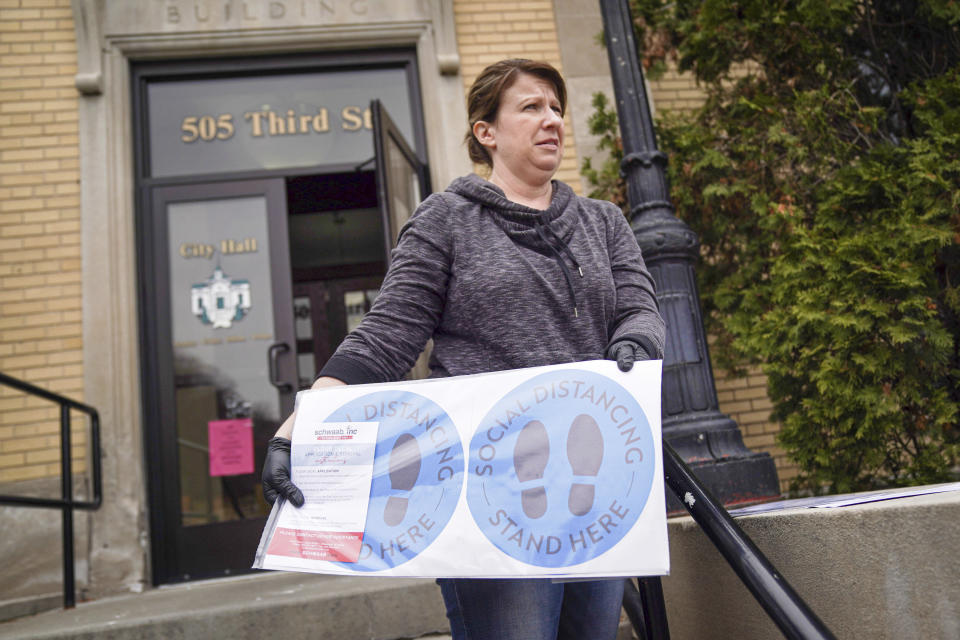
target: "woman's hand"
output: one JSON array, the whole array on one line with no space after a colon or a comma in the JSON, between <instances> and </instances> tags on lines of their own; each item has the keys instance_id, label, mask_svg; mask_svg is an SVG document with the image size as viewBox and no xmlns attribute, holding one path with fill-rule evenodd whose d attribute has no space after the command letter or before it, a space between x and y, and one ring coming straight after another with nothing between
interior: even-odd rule
<instances>
[{"instance_id":1,"label":"woman's hand","mask_svg":"<svg viewBox=\"0 0 960 640\"><path fill-rule=\"evenodd\" d=\"M620 370L624 372L630 371L636 361L642 361L649 360L650 357L644 347L634 340L628 338L624 338L611 345L607 351L606 355L607 359L616 361Z\"/></svg>"},{"instance_id":2,"label":"woman's hand","mask_svg":"<svg viewBox=\"0 0 960 640\"><path fill-rule=\"evenodd\" d=\"M262 474L262 485L264 497L271 505L275 502L278 496L282 496L297 507L303 506L304 497L301 491L292 483L290 473L290 450L295 411L282 423L274 437L269 441ZM335 378L327 377L320 377L314 383L310 389L318 389L337 386L346 384Z\"/></svg>"},{"instance_id":3,"label":"woman's hand","mask_svg":"<svg viewBox=\"0 0 960 640\"><path fill-rule=\"evenodd\" d=\"M304 498L302 493L292 482L290 478L290 457L291 441L285 438L275 437L269 441L263 467L262 478L262 485L264 497L268 503L273 504L280 495L297 507L303 506Z\"/></svg>"}]
</instances>

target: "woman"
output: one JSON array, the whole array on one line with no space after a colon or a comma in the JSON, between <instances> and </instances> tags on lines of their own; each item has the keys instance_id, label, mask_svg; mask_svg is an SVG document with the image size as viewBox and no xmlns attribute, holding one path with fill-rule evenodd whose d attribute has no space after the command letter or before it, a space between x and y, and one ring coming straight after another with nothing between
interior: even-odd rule
<instances>
[{"instance_id":1,"label":"woman","mask_svg":"<svg viewBox=\"0 0 960 640\"><path fill-rule=\"evenodd\" d=\"M430 362L432 378L604 358L616 359L621 370L630 370L634 361L662 357L664 332L655 297L653 280L646 270L636 241L621 211L613 204L576 196L567 185L553 180L563 154L566 95L564 80L550 64L527 60L504 60L483 70L467 96L470 126L466 139L471 160L490 167L489 180L472 174L455 180L445 191L426 198L403 229L378 298L358 328L348 336L322 370L313 387L398 380L409 370L429 338L435 341ZM454 639L615 638L624 584L620 579L560 583L542 579L440 579ZM281 494L299 506L304 496L289 482L289 444L293 419L291 415L271 442L264 468L264 490L269 501Z\"/></svg>"}]
</instances>

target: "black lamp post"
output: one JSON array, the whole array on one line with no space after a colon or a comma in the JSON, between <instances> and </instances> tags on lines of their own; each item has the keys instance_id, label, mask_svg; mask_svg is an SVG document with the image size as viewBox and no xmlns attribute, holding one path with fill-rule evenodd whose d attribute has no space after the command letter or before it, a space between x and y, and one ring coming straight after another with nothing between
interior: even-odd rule
<instances>
[{"instance_id":1,"label":"black lamp post","mask_svg":"<svg viewBox=\"0 0 960 640\"><path fill-rule=\"evenodd\" d=\"M769 454L747 450L736 422L720 412L705 338L694 271L700 248L696 234L673 214L666 177L667 156L657 149L652 119L634 37L628 0L600 0L605 36L615 94L624 154L621 169L627 183L631 223L648 268L657 283L658 299L667 328L663 376L662 424L664 437L719 501L727 505L764 501L780 497L775 464ZM669 495L668 508L673 511L683 508Z\"/></svg>"}]
</instances>

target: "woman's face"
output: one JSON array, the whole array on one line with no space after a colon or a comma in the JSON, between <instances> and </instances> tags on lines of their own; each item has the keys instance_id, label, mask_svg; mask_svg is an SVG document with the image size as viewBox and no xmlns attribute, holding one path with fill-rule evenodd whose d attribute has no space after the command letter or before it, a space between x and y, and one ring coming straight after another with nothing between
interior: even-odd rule
<instances>
[{"instance_id":1,"label":"woman's face","mask_svg":"<svg viewBox=\"0 0 960 640\"><path fill-rule=\"evenodd\" d=\"M560 103L550 82L528 74L520 74L516 80L502 95L496 120L492 123L481 121L474 124L474 132L479 142L489 150L493 161L493 172L501 175L505 172L529 184L541 184L550 180L559 167L563 151L564 127Z\"/></svg>"}]
</instances>

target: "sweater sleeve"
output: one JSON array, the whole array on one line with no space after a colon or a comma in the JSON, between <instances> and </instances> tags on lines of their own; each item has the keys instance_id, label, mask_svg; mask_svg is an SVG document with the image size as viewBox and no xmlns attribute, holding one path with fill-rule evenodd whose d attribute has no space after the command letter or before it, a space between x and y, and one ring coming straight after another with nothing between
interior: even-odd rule
<instances>
[{"instance_id":1,"label":"sweater sleeve","mask_svg":"<svg viewBox=\"0 0 960 640\"><path fill-rule=\"evenodd\" d=\"M647 269L633 231L620 210L612 205L606 208L609 223L607 241L616 294L615 316L611 326L608 347L618 340L628 338L640 343L652 359L663 359L666 327L659 312L654 280Z\"/></svg>"},{"instance_id":2,"label":"sweater sleeve","mask_svg":"<svg viewBox=\"0 0 960 640\"><path fill-rule=\"evenodd\" d=\"M452 239L449 233L449 211L441 196L435 193L422 203L401 231L398 244L391 254L392 261L375 302L358 327L347 336L318 375L331 376L350 384L396 381L409 371L439 323L445 302L452 258Z\"/></svg>"}]
</instances>

